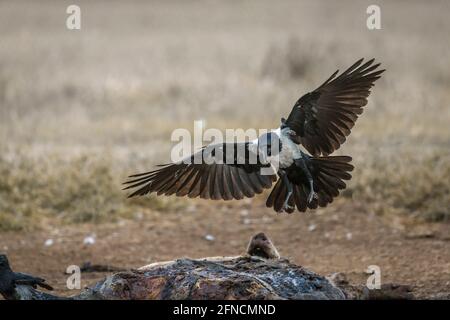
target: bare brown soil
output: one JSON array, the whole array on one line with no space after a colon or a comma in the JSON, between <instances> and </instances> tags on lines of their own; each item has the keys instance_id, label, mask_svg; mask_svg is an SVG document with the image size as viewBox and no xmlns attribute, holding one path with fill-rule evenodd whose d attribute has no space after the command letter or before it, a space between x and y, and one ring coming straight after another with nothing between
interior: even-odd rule
<instances>
[{"instance_id":1,"label":"bare brown soil","mask_svg":"<svg viewBox=\"0 0 450 320\"><path fill-rule=\"evenodd\" d=\"M185 210L163 214L155 211L141 220L122 220L115 224L87 225L78 225L30 233L12 232L0 234L0 244L7 253L15 270L41 275L56 287L57 293L65 295L76 294L77 290L72 291L65 288L66 277L64 271L68 265L87 262L130 268L136 268L152 262L173 259L186 256L195 258L207 256L232 255L242 253L250 237L261 230L271 237L283 256L298 264L325 275L341 271L355 284L364 284L368 276L365 271L369 265L378 265L381 269L382 283L408 284L412 287L414 296L418 298L450 298L450 253L448 249L450 224L410 224L404 221L386 219L380 216L368 214L362 211L363 206L350 200L337 202L327 209L305 214L278 215L266 209L259 200L245 204L218 202L215 207L206 202L195 202ZM106 273L85 273L82 278L82 286L89 285L104 277ZM82 240L93 232L97 237L94 245L84 245ZM53 246L45 246L44 242L51 237L54 241ZM214 240L207 240L205 235L212 235Z\"/></svg>"}]
</instances>

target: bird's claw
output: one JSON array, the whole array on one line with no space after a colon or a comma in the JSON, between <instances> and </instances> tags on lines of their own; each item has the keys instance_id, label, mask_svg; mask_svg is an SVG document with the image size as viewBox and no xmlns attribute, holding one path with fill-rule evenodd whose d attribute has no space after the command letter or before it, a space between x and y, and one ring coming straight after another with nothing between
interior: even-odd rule
<instances>
[{"instance_id":1,"label":"bird's claw","mask_svg":"<svg viewBox=\"0 0 450 320\"><path fill-rule=\"evenodd\" d=\"M296 208L295 207L290 205L289 206L289 201L292 195L292 192L290 191L287 196L284 202L283 206L281 210L281 212L288 212L289 210L291 211Z\"/></svg>"},{"instance_id":2,"label":"bird's claw","mask_svg":"<svg viewBox=\"0 0 450 320\"><path fill-rule=\"evenodd\" d=\"M314 200L312 199L318 199L318 196L316 192L312 191L311 191L308 196L307 202L310 203Z\"/></svg>"},{"instance_id":3,"label":"bird's claw","mask_svg":"<svg viewBox=\"0 0 450 320\"><path fill-rule=\"evenodd\" d=\"M295 207L290 205L286 202L283 205L282 210L281 208L281 212L287 212L291 211L295 209Z\"/></svg>"}]
</instances>

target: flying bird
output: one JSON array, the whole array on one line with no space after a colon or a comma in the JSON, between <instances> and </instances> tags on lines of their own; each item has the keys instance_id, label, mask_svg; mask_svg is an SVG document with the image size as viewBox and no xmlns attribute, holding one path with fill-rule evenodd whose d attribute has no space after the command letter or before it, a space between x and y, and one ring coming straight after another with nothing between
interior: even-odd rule
<instances>
[{"instance_id":1,"label":"flying bird","mask_svg":"<svg viewBox=\"0 0 450 320\"><path fill-rule=\"evenodd\" d=\"M384 70L379 69L380 64L372 59L366 62L361 59L340 74L336 71L316 89L304 95L297 100L287 118L281 118L281 124L279 128L263 134L253 141L237 143L221 143L208 145L190 156L178 162L161 165L156 169L148 172L131 175L124 189L135 189L128 197L141 196L148 194L186 196L193 198L199 197L203 199L224 200L250 198L275 185L267 199L266 206L272 208L277 212L293 213L296 207L299 212L326 206L346 187L344 180L350 180L352 168L350 156L329 156L345 142L358 117L362 112L375 81L380 78Z\"/></svg>"},{"instance_id":2,"label":"flying bird","mask_svg":"<svg viewBox=\"0 0 450 320\"><path fill-rule=\"evenodd\" d=\"M17 286L29 286L35 289L39 286L44 288L48 290L54 290L51 286L46 283L44 279L27 274L23 273L15 272L10 268L9 262L6 255L2 254L0 256L0 292L7 300L9 297L13 297Z\"/></svg>"}]
</instances>

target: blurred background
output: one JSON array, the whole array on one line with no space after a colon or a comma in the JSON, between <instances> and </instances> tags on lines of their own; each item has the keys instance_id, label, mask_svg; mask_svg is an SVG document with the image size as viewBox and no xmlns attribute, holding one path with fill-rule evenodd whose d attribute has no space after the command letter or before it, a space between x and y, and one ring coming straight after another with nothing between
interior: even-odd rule
<instances>
[{"instance_id":1,"label":"blurred background","mask_svg":"<svg viewBox=\"0 0 450 320\"><path fill-rule=\"evenodd\" d=\"M65 287L67 265L88 262L135 268L152 262L184 256L196 257L240 254L253 233L264 231L271 237L283 256L323 274L344 273L352 282L365 283L367 266L376 264L381 268L383 281L410 285L415 296L425 298L450 298L450 44L450 3L446 1L375 1L381 8L381 30L368 30L366 8L374 1L216 1L210 0L146 1L0 1L0 251L8 254L14 269L44 276L63 294L75 294ZM336 154L351 155L356 168L346 190L328 207L301 214L276 214L264 206L266 194L244 201L220 202L150 197L128 200L120 185L130 173L151 170L155 164L170 161L171 132L178 127L193 130L193 120L207 119L206 126L213 128L275 128L301 95L317 87L337 69L343 70L362 57L375 58L388 70L375 85L366 108L345 144ZM68 30L66 7L75 3L81 7L81 30ZM101 272L83 275L82 284L87 285L104 276Z\"/></svg>"}]
</instances>

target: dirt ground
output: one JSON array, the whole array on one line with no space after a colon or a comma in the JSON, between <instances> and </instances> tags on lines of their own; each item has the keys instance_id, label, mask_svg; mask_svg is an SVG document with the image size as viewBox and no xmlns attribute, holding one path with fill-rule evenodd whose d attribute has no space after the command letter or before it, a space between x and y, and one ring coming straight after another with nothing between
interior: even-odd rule
<instances>
[{"instance_id":1,"label":"dirt ground","mask_svg":"<svg viewBox=\"0 0 450 320\"><path fill-rule=\"evenodd\" d=\"M260 200L244 204L218 202L216 206L208 206L208 202L196 201L184 211L163 214L156 212L141 220L123 220L113 224L73 226L32 233L0 233L0 242L8 255L15 270L43 276L56 288L56 293L66 295L76 294L79 290L69 290L65 287L67 276L63 273L69 265L89 262L128 268L136 268L153 262L173 259L186 256L197 258L206 256L235 255L243 252L249 238L257 232L264 231L271 237L283 256L298 264L325 275L337 272L344 273L353 284L365 284L368 276L365 271L369 265L378 265L381 270L381 282L411 285L415 298L450 298L450 252L448 248L450 237L450 224L409 224L404 221L388 220L380 216L362 212L363 206L351 201L338 201L325 212L320 210L307 214L277 215L264 207ZM82 273L82 287L92 284L106 275L106 273ZM88 245L83 243L84 237L93 235L96 240L94 244ZM44 244L47 239L53 239L54 244L48 247Z\"/></svg>"},{"instance_id":2,"label":"dirt ground","mask_svg":"<svg viewBox=\"0 0 450 320\"><path fill-rule=\"evenodd\" d=\"M184 256L197 257L240 254L251 236L262 231L272 238L282 255L325 276L340 271L354 283L364 284L369 276L364 272L370 264L380 266L382 283L410 284L417 298L450 298L450 89L449 1L376 1L381 8L382 30L367 29L367 9L374 1L259 0L239 1L182 0L164 1L80 0L82 30L66 29L68 1L0 1L0 253L7 253L14 270L44 276L56 289L57 294L71 295L79 292L66 289L66 267L87 262L130 268ZM147 171L170 160L172 131L181 128L193 133L194 121L206 120L206 128L227 129L269 129L278 127L297 99L325 81L337 68L342 71L360 58L375 58L387 71L373 89L368 104L344 145L334 155L350 155L355 169L345 191L329 207L304 214L278 215L264 207L265 194L255 199L231 203L146 197L130 201L120 187L129 174ZM82 276L82 286L90 285L107 274L87 273ZM95 244L84 244L84 238L95 235Z\"/></svg>"}]
</instances>

